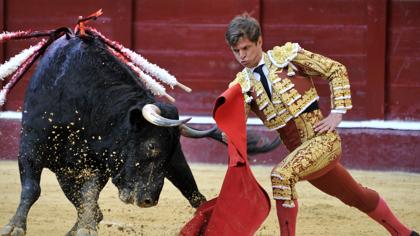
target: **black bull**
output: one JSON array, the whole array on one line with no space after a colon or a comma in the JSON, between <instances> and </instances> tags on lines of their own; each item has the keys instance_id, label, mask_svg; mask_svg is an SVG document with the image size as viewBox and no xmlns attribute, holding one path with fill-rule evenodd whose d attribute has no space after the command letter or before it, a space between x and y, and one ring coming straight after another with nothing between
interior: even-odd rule
<instances>
[{"instance_id":1,"label":"black bull","mask_svg":"<svg viewBox=\"0 0 420 236\"><path fill-rule=\"evenodd\" d=\"M154 206L158 201L165 177L177 187L193 207L197 207L206 199L199 191L181 148L179 127L160 127L148 122L142 112L146 104L154 104L153 110L158 110L161 116L174 120L178 119L177 109L172 105L159 102L138 80L136 75L123 63L109 52L106 46L96 37L67 37L63 36L51 44L40 61L27 89L24 105L19 155L19 165L22 188L20 203L14 216L2 231L2 235L24 235L26 231L26 220L29 209L40 195L40 177L43 168L48 168L56 174L59 183L66 196L77 209L78 219L68 235L95 235L97 226L103 217L97 202L99 195L110 177L118 189L120 199L126 203L133 203L141 207ZM213 132L211 136L220 140L220 136Z\"/></svg>"}]
</instances>

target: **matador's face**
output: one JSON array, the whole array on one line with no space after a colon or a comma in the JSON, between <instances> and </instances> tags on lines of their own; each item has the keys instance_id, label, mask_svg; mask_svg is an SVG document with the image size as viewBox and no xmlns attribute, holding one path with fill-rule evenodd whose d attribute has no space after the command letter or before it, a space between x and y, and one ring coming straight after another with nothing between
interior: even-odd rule
<instances>
[{"instance_id":1,"label":"matador's face","mask_svg":"<svg viewBox=\"0 0 420 236\"><path fill-rule=\"evenodd\" d=\"M231 49L236 59L239 63L245 67L250 68L256 67L261 59L262 55L262 37L260 36L256 43L251 41L247 38L241 38L235 46L231 46Z\"/></svg>"}]
</instances>

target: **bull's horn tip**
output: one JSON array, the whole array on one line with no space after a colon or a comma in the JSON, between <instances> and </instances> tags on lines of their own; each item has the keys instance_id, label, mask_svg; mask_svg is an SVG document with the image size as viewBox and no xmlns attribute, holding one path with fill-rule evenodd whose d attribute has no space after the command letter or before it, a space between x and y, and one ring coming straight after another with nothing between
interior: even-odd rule
<instances>
[{"instance_id":1,"label":"bull's horn tip","mask_svg":"<svg viewBox=\"0 0 420 236\"><path fill-rule=\"evenodd\" d=\"M186 122L185 123L191 120L193 118L191 117L187 117L182 120Z\"/></svg>"}]
</instances>

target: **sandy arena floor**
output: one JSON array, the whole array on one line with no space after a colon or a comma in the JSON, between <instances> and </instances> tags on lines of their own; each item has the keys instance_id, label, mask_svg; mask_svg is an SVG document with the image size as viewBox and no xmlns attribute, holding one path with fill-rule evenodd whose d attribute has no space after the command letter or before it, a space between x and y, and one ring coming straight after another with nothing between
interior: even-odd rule
<instances>
[{"instance_id":1,"label":"sandy arena floor","mask_svg":"<svg viewBox=\"0 0 420 236\"><path fill-rule=\"evenodd\" d=\"M143 235L148 236L177 235L180 229L192 216L194 211L176 188L167 181L162 192L158 206L153 208L143 209L130 205L126 205L119 200L117 194L117 189L109 182L100 196L100 205L104 214L104 219L100 226L99 235ZM377 236L387 235L387 231L363 214L322 193L306 182L298 183L298 189L300 200L297 235L344 235ZM415 174L396 172L351 171L355 178L365 185L377 190L388 202L396 214L409 226L420 230L420 174ZM63 194L53 173L48 170L44 170L41 182L42 193L40 198L31 209L28 219L28 236L51 235L64 235L73 225L76 218L76 211ZM16 161L1 161L0 166L0 223L1 227L9 221L17 206L20 193L20 183ZM191 167L195 176L200 189L209 200L218 194L226 170L226 166L216 165L193 164ZM274 205L271 213L259 230L256 235L279 235ZM259 181L270 195L271 193L269 177L271 167L257 166L251 168Z\"/></svg>"}]
</instances>

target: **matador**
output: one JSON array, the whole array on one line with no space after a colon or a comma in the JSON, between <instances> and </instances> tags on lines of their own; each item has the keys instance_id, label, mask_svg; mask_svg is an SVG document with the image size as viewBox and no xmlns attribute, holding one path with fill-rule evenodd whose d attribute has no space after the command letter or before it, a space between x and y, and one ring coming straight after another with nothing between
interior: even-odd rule
<instances>
[{"instance_id":1,"label":"matador","mask_svg":"<svg viewBox=\"0 0 420 236\"><path fill-rule=\"evenodd\" d=\"M290 153L278 164L274 168L271 173L272 191L275 200L281 236L295 236L296 221L298 209L298 197L295 186L298 181L308 180L312 185L324 192L339 199L346 204L358 209L386 228L391 235L413 236L418 234L400 222L392 212L383 198L375 191L358 184L339 161L341 156L341 141L336 129L346 111L352 108L350 86L346 68L340 63L324 56L305 50L296 43L287 43L281 46L277 46L266 52L262 50L262 37L259 23L253 18L247 15L241 15L234 18L228 26L225 36L226 40L236 59L244 68L228 86L240 84L245 101L245 112L253 111L267 128L278 133ZM321 77L328 82L331 93L331 110L328 116L324 117L318 105L319 97L313 83L312 78Z\"/></svg>"}]
</instances>

